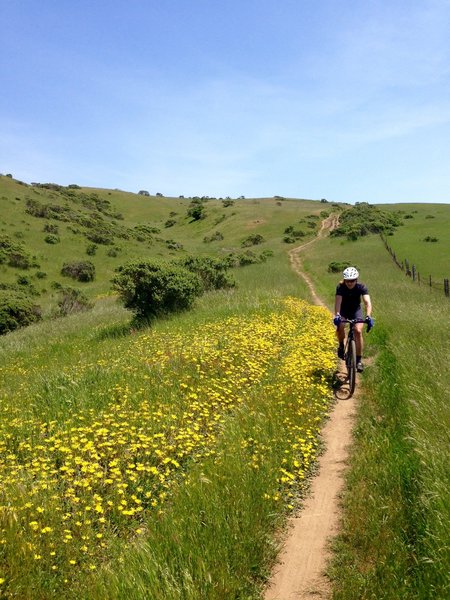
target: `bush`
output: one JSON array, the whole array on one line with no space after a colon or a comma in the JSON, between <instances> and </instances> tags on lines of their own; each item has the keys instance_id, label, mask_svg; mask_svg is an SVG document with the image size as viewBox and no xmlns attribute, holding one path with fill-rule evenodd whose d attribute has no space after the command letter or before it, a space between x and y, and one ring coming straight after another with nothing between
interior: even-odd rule
<instances>
[{"instance_id":1,"label":"bush","mask_svg":"<svg viewBox=\"0 0 450 600\"><path fill-rule=\"evenodd\" d=\"M206 216L206 211L204 206L200 204L194 204L188 209L187 214L188 216L192 218L193 221L197 221L205 218Z\"/></svg>"},{"instance_id":2,"label":"bush","mask_svg":"<svg viewBox=\"0 0 450 600\"><path fill-rule=\"evenodd\" d=\"M84 311L91 309L93 305L81 291L70 287L64 287L59 290L60 297L57 304L58 307L55 316L66 316L73 313Z\"/></svg>"},{"instance_id":3,"label":"bush","mask_svg":"<svg viewBox=\"0 0 450 600\"><path fill-rule=\"evenodd\" d=\"M295 242L306 235L304 231L300 230L295 230L293 226L288 226L284 231L285 236L284 234L283 241L286 243L293 243Z\"/></svg>"},{"instance_id":4,"label":"bush","mask_svg":"<svg viewBox=\"0 0 450 600\"><path fill-rule=\"evenodd\" d=\"M423 241L428 242L438 242L438 238L429 236L426 236Z\"/></svg>"},{"instance_id":5,"label":"bush","mask_svg":"<svg viewBox=\"0 0 450 600\"><path fill-rule=\"evenodd\" d=\"M339 227L330 232L330 236L336 237L345 236L349 240L356 241L359 237L374 233L383 233L387 235L401 224L400 215L383 211L376 207L367 203L357 203L354 207L344 210L340 216L340 223Z\"/></svg>"},{"instance_id":6,"label":"bush","mask_svg":"<svg viewBox=\"0 0 450 600\"><path fill-rule=\"evenodd\" d=\"M30 298L23 294L9 290L0 290L0 336L14 330L28 325L41 319L41 312L40 307L34 304Z\"/></svg>"},{"instance_id":7,"label":"bush","mask_svg":"<svg viewBox=\"0 0 450 600\"><path fill-rule=\"evenodd\" d=\"M15 268L24 269L28 269L32 267L39 267L38 263L25 252L26 251L18 250L9 254L8 265Z\"/></svg>"},{"instance_id":8,"label":"bush","mask_svg":"<svg viewBox=\"0 0 450 600\"><path fill-rule=\"evenodd\" d=\"M209 243L215 241L220 241L224 239L224 237L222 233L218 231L215 232L215 233L210 236L205 236L203 240L204 243Z\"/></svg>"},{"instance_id":9,"label":"bush","mask_svg":"<svg viewBox=\"0 0 450 600\"><path fill-rule=\"evenodd\" d=\"M59 229L58 225L53 224L49 223L46 223L44 226L43 231L47 233L55 234L56 235L59 233Z\"/></svg>"},{"instance_id":10,"label":"bush","mask_svg":"<svg viewBox=\"0 0 450 600\"><path fill-rule=\"evenodd\" d=\"M174 241L176 240L168 239L170 240L165 240L165 243L168 249L178 251L183 250L183 246L181 243Z\"/></svg>"},{"instance_id":11,"label":"bush","mask_svg":"<svg viewBox=\"0 0 450 600\"><path fill-rule=\"evenodd\" d=\"M95 255L98 248L99 247L95 244L89 244L86 248L86 254L89 255Z\"/></svg>"},{"instance_id":12,"label":"bush","mask_svg":"<svg viewBox=\"0 0 450 600\"><path fill-rule=\"evenodd\" d=\"M110 245L114 243L114 239L110 231L106 229L100 228L95 228L84 233L87 239L96 244Z\"/></svg>"},{"instance_id":13,"label":"bush","mask_svg":"<svg viewBox=\"0 0 450 600\"><path fill-rule=\"evenodd\" d=\"M113 280L113 287L119 294L126 308L131 309L138 319L148 319L159 315L189 308L193 303L196 297L201 294L202 286L198 276L184 268L165 263L150 261L132 262L118 268L118 273Z\"/></svg>"},{"instance_id":14,"label":"bush","mask_svg":"<svg viewBox=\"0 0 450 600\"><path fill-rule=\"evenodd\" d=\"M250 235L241 242L241 246L243 247L247 247L260 244L264 242L265 241L263 237L259 234L253 234L251 235Z\"/></svg>"},{"instance_id":15,"label":"bush","mask_svg":"<svg viewBox=\"0 0 450 600\"><path fill-rule=\"evenodd\" d=\"M186 269L199 276L205 291L213 289L230 288L235 286L235 282L227 272L229 265L227 261L209 257L194 257L190 256L185 258L181 261L176 263Z\"/></svg>"},{"instance_id":16,"label":"bush","mask_svg":"<svg viewBox=\"0 0 450 600\"><path fill-rule=\"evenodd\" d=\"M56 235L52 234L46 235L44 239L46 243L51 244L56 244L60 242L60 238Z\"/></svg>"},{"instance_id":17,"label":"bush","mask_svg":"<svg viewBox=\"0 0 450 600\"><path fill-rule=\"evenodd\" d=\"M336 262L338 261L334 261L328 264L328 272L335 273L342 273L343 270L349 266L350 266L350 263L346 261Z\"/></svg>"},{"instance_id":18,"label":"bush","mask_svg":"<svg viewBox=\"0 0 450 600\"><path fill-rule=\"evenodd\" d=\"M1 264L6 262L9 266L22 269L27 269L34 266L39 267L35 260L35 257L31 257L24 249L22 244L13 242L8 235L0 235L0 264Z\"/></svg>"},{"instance_id":19,"label":"bush","mask_svg":"<svg viewBox=\"0 0 450 600\"><path fill-rule=\"evenodd\" d=\"M171 227L175 225L177 221L175 219L171 218L166 221L164 225L166 227L164 228L168 228Z\"/></svg>"},{"instance_id":20,"label":"bush","mask_svg":"<svg viewBox=\"0 0 450 600\"><path fill-rule=\"evenodd\" d=\"M93 281L95 276L95 266L91 262L88 261L84 262L80 262L64 263L61 272L62 275L71 277L81 282L86 282Z\"/></svg>"}]
</instances>

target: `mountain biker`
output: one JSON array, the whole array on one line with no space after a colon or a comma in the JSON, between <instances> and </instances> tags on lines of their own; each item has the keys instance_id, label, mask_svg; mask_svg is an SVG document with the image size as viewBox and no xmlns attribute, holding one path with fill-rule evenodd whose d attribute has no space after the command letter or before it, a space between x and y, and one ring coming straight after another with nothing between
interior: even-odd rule
<instances>
[{"instance_id":1,"label":"mountain biker","mask_svg":"<svg viewBox=\"0 0 450 600\"><path fill-rule=\"evenodd\" d=\"M333 321L338 330L336 331L339 344L338 351L338 357L344 360L344 351L345 323L341 323L341 318L346 319L363 319L363 314L361 303L361 297L363 301L365 310L367 327L368 332L373 325L373 320L371 316L372 310L372 306L368 288L362 283L358 283L359 271L354 267L347 267L343 272L343 278L337 286L335 300L335 315ZM357 371L361 373L364 368L362 361L363 345L363 338L362 334L364 322L354 324L354 333L356 345L356 364Z\"/></svg>"}]
</instances>

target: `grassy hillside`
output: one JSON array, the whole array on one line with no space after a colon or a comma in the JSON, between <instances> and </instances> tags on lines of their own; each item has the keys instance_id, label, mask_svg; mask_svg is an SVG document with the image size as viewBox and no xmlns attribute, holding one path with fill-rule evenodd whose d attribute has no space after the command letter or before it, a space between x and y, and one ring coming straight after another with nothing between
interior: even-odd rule
<instances>
[{"instance_id":1,"label":"grassy hillside","mask_svg":"<svg viewBox=\"0 0 450 600\"><path fill-rule=\"evenodd\" d=\"M110 292L110 281L117 266L136 258L158 257L172 260L191 254L224 257L231 253L252 253L257 257L269 249L274 255L274 262L279 263L280 257L284 257L287 245L283 240L285 229L290 226L304 234L305 239L311 238L317 230L320 214L329 205L314 201L273 198L223 201L219 199L206 199L203 203L205 218L195 221L187 215L192 199L147 196L112 190L67 188L59 186L31 186L20 183L8 177L0 176L0 237L22 248L31 265L27 269L13 268L5 258L0 266L1 281L8 284L16 284L18 277L26 277L40 295L39 303L49 306L55 297L55 286L68 285L80 288L92 299ZM96 273L94 281L80 284L60 275L64 262L89 261L94 264ZM243 247L242 243L251 235L263 236L260 244Z\"/></svg>"},{"instance_id":2,"label":"grassy hillside","mask_svg":"<svg viewBox=\"0 0 450 600\"><path fill-rule=\"evenodd\" d=\"M94 283L74 284L97 301L92 311L38 323L0 337L0 596L7 598L190 599L259 598L276 551L276 531L304 493L320 446L320 429L332 402L331 377L335 362L334 332L328 312L297 300L310 297L308 289L290 268L283 231L291 225L313 236L322 210L333 206L312 201L271 199L238 200L226 207L220 198L205 201L206 218L195 222L186 215L191 199L148 197L119 191L31 187L1 176L0 200L2 211L0 234L16 242L41 265L24 270L0 263L1 283L16 283L18 275L28 275L41 294L37 300L50 306L55 294L52 283L74 285L59 274L64 260L88 259L95 263L97 275ZM362 377L363 390L344 505L343 529L332 570L336 598L422 599L447 597L449 481L446 461L448 406L449 301L440 293L416 286L396 267L377 234L354 241L329 237L307 248L303 261L321 296L332 306L338 275L327 272L330 261L355 263L372 294L376 324L367 341L372 362ZM268 260L233 270L237 288L208 292L197 300L193 310L155 321L150 329L130 330L130 314L108 295L115 267L131 258L158 256L170 259L192 252L220 256L249 249L257 254L266 249L274 253ZM92 225L113 238L110 244L98 244L95 255L86 255ZM389 239L405 235L408 256L415 249L415 234L408 234L416 219L406 219ZM33 217L26 208L48 211L51 204L69 219ZM44 224L58 225L59 244L45 243ZM438 243L430 243L437 271L446 268ZM263 235L264 243L244 248L240 243L253 233ZM447 219L450 207L439 207L439 220ZM182 245L181 249L168 248L167 239ZM224 239L206 242L218 230ZM435 208L416 206L426 216ZM38 270L48 272L44 280L35 276ZM165 228L168 218L177 222Z\"/></svg>"},{"instance_id":3,"label":"grassy hillside","mask_svg":"<svg viewBox=\"0 0 450 600\"><path fill-rule=\"evenodd\" d=\"M414 263L423 280L431 276L433 281L438 281L442 284L444 278L450 278L450 206L443 204L394 204L380 206L383 210L399 212L405 225L396 229L393 235L388 238L388 242L400 261L408 260L411 267Z\"/></svg>"},{"instance_id":4,"label":"grassy hillside","mask_svg":"<svg viewBox=\"0 0 450 600\"><path fill-rule=\"evenodd\" d=\"M332 575L335 579L334 598L345 600L364 598L441 599L448 597L448 527L450 506L448 460L448 439L450 367L447 358L450 350L450 301L441 292L417 286L395 266L378 236L369 236L354 242L333 238L317 242L305 258L306 267L331 308L338 275L327 273L327 265L332 261L346 260L359 266L362 281L368 285L374 307L375 327L367 337L366 355L372 357L373 365L366 369L363 379L364 387L355 430L354 447L344 504L343 531L337 543ZM445 256L435 254L435 272L442 272L448 263ZM409 224L397 232L412 244L404 246L411 257L414 237L405 235ZM440 208L440 219L448 218L449 206ZM427 215L434 209L420 206Z\"/></svg>"}]
</instances>

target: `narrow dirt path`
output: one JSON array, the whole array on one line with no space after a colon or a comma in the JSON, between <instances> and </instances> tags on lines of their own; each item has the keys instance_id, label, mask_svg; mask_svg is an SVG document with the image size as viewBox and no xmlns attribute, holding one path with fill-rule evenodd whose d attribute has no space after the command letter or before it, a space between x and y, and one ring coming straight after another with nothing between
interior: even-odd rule
<instances>
[{"instance_id":1,"label":"narrow dirt path","mask_svg":"<svg viewBox=\"0 0 450 600\"><path fill-rule=\"evenodd\" d=\"M313 478L308 496L297 515L290 519L286 539L265 594L265 600L306 600L328 599L332 596L330 582L324 572L330 555L329 544L330 539L337 534L339 522L339 498L343 488L344 481L343 477L351 441L351 434L354 420L356 400L355 396L349 399L340 399L336 404L321 434L325 449L318 462L318 474ZM292 266L296 273L305 280L310 290L314 304L324 306L324 302L317 296L312 281L303 270L300 255L304 248L312 244L337 225L337 217L330 217L324 221L317 238L290 251L289 255Z\"/></svg>"}]
</instances>

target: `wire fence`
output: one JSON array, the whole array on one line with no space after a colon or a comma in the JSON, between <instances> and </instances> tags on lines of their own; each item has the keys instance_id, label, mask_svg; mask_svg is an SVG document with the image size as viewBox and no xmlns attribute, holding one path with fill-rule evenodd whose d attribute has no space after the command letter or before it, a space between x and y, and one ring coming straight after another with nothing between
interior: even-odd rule
<instances>
[{"instance_id":1,"label":"wire fence","mask_svg":"<svg viewBox=\"0 0 450 600\"><path fill-rule=\"evenodd\" d=\"M400 261L395 252L388 243L386 237L382 234L380 234L381 239L396 265L409 277L420 285L425 285L430 287L430 289L435 289L443 292L446 297L450 297L449 284L449 279L445 278L441 281L433 279L431 275L425 277L419 273L414 264L407 259Z\"/></svg>"}]
</instances>

